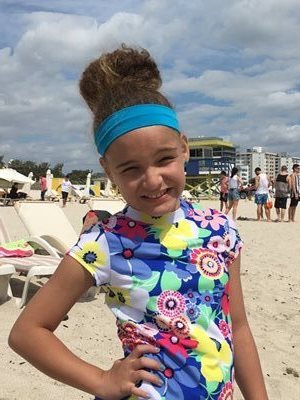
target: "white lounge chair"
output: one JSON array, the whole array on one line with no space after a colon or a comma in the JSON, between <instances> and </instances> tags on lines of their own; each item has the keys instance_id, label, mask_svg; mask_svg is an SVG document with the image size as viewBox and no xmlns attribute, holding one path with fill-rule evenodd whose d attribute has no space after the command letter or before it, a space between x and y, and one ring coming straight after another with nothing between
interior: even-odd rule
<instances>
[{"instance_id":1,"label":"white lounge chair","mask_svg":"<svg viewBox=\"0 0 300 400\"><path fill-rule=\"evenodd\" d=\"M56 203L43 201L45 202L23 202L21 201L16 204L15 208L30 235L34 235L34 237L39 237L41 240L46 241L50 248L55 249L57 257L61 257L78 241L78 235L65 215L62 209ZM96 287L91 287L82 297L83 299L94 297L96 293Z\"/></svg>"},{"instance_id":2,"label":"white lounge chair","mask_svg":"<svg viewBox=\"0 0 300 400\"><path fill-rule=\"evenodd\" d=\"M35 201L29 202L19 201L15 206L17 212L30 235L32 236L41 238L49 244L53 248L57 250L59 256L63 256L78 240L78 235L65 215L62 209L55 203L46 201L42 202Z\"/></svg>"},{"instance_id":3,"label":"white lounge chair","mask_svg":"<svg viewBox=\"0 0 300 400\"><path fill-rule=\"evenodd\" d=\"M36 237L31 237L26 240L30 243L34 244L43 249L44 252L49 254L42 255L36 254L29 257L0 257L0 269L2 272L7 271L7 277L3 276L3 290L4 292L5 281L14 273L22 273L26 275L26 277L21 298L16 300L17 305L21 308L26 302L28 290L31 279L35 276L49 276L53 274L61 260L57 252L46 242L42 238ZM11 242L9 234L2 219L0 217L0 244ZM10 268L6 265L9 264ZM7 293L11 296L11 293Z\"/></svg>"}]
</instances>

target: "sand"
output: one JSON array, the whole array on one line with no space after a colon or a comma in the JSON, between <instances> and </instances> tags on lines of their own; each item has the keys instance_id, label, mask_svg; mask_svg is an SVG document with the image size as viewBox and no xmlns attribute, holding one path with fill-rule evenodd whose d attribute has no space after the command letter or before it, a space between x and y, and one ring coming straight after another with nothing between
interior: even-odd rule
<instances>
[{"instance_id":1,"label":"sand","mask_svg":"<svg viewBox=\"0 0 300 400\"><path fill-rule=\"evenodd\" d=\"M283 223L247 221L236 221L245 244L242 257L242 281L248 318L258 347L264 375L270 399L275 400L285 399L299 400L300 396L300 245L299 237L300 229L300 207L298 213L298 223ZM67 400L92 399L92 396L61 384L43 375L11 350L7 344L7 338L12 325L20 313L13 298L0 306L0 355L1 359L0 372L0 400L12 400L63 399ZM62 322L56 333L79 357L108 369L114 359L123 356L117 340L114 319L104 304L103 295L98 295L91 302L77 302L69 314L69 320ZM26 230L16 213L13 207L0 207L0 215L5 221L13 239L26 237ZM76 203L69 203L64 212L78 233L80 231L82 216L87 212L87 206ZM255 218L255 204L247 200L240 201L238 215L251 218ZM23 281L21 277L15 277L11 280L14 297L19 297ZM33 281L30 288L31 296L46 279ZM205 205L218 208L218 201L204 201ZM237 389L234 400L244 399ZM275 213L272 209L272 216L275 220ZM57 359L59 363L59 353Z\"/></svg>"}]
</instances>

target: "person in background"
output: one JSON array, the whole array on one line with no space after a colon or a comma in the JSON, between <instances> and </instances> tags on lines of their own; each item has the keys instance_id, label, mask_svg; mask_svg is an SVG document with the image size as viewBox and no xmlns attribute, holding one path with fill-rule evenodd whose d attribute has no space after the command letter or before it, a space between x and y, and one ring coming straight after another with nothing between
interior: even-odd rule
<instances>
[{"instance_id":1,"label":"person in background","mask_svg":"<svg viewBox=\"0 0 300 400\"><path fill-rule=\"evenodd\" d=\"M94 133L101 164L111 181L116 184L127 204L123 210L104 221L94 223L92 214L86 229L64 258L49 281L34 296L17 320L9 338L10 345L28 361L53 378L91 394L98 400L143 399L214 400L233 399L234 376L246 400L268 400L258 355L245 312L240 277L240 254L242 242L233 221L217 210L199 208L199 204L185 201L181 196L186 183L184 166L190 155L187 139L180 129L175 109L160 90L162 83L157 65L147 50L129 48L124 45L112 52L103 54L87 66L81 77L80 86L81 93L94 115ZM125 355L104 370L93 360L89 362L79 358L60 340L55 331L63 317L86 290L93 285L100 286L106 294L106 302L115 316L119 337ZM100 339L102 331L101 326L90 329Z\"/></svg>"},{"instance_id":2,"label":"person in background","mask_svg":"<svg viewBox=\"0 0 300 400\"><path fill-rule=\"evenodd\" d=\"M257 206L257 221L261 221L262 217L262 207L264 207L265 212L267 220L269 223L271 221L270 217L271 213L269 208L267 208L267 204L269 193L270 180L266 174L262 172L260 167L256 167L255 170L255 185L256 189L255 196L255 203Z\"/></svg>"},{"instance_id":3,"label":"person in background","mask_svg":"<svg viewBox=\"0 0 300 400\"><path fill-rule=\"evenodd\" d=\"M69 178L69 175L66 175L61 185L61 190L63 203L62 207L65 207L67 202L68 196L72 188L72 184Z\"/></svg>"},{"instance_id":4,"label":"person in background","mask_svg":"<svg viewBox=\"0 0 300 400\"><path fill-rule=\"evenodd\" d=\"M228 196L228 200L229 204L226 213L227 214L229 213L232 208L232 216L234 221L236 220L238 204L240 199L239 190L242 185L243 185L243 181L242 180L238 174L238 170L239 171L237 167L233 167L230 178L229 179L228 185L229 189Z\"/></svg>"},{"instance_id":5,"label":"person in background","mask_svg":"<svg viewBox=\"0 0 300 400\"><path fill-rule=\"evenodd\" d=\"M14 182L7 197L11 198L12 199L17 199L19 198L18 189L18 183Z\"/></svg>"},{"instance_id":6,"label":"person in background","mask_svg":"<svg viewBox=\"0 0 300 400\"><path fill-rule=\"evenodd\" d=\"M228 186L229 180L226 172L225 171L221 171L220 176L220 210L222 213L224 206L225 208L225 214L228 208Z\"/></svg>"},{"instance_id":7,"label":"person in background","mask_svg":"<svg viewBox=\"0 0 300 400\"><path fill-rule=\"evenodd\" d=\"M280 172L277 176L275 182L275 207L277 215L277 220L276 218L275 222L279 222L284 221L285 213L287 205L287 201L289 194L289 193L288 171L286 166L282 166Z\"/></svg>"},{"instance_id":8,"label":"person in background","mask_svg":"<svg viewBox=\"0 0 300 400\"><path fill-rule=\"evenodd\" d=\"M46 177L42 176L40 176L39 181L41 193L41 200L44 201L45 199L45 195L47 191L47 181Z\"/></svg>"},{"instance_id":9,"label":"person in background","mask_svg":"<svg viewBox=\"0 0 300 400\"><path fill-rule=\"evenodd\" d=\"M288 222L295 222L295 215L297 206L299 201L300 189L300 168L299 164L294 164L292 168L293 173L289 176L290 196L290 204L288 212L288 216L289 216Z\"/></svg>"}]
</instances>

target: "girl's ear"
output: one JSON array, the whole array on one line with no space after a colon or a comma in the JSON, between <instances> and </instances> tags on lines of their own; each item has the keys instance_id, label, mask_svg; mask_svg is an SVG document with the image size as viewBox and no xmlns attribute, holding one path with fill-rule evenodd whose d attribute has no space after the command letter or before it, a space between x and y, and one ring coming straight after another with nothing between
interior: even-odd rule
<instances>
[{"instance_id":1,"label":"girl's ear","mask_svg":"<svg viewBox=\"0 0 300 400\"><path fill-rule=\"evenodd\" d=\"M186 135L181 133L180 136L182 144L182 149L185 161L186 162L190 161L189 160L190 155L188 143L188 139L187 139Z\"/></svg>"},{"instance_id":2,"label":"girl's ear","mask_svg":"<svg viewBox=\"0 0 300 400\"><path fill-rule=\"evenodd\" d=\"M102 156L99 160L100 165L101 165L104 170L105 173L111 182L114 183L114 181L112 177L112 175L107 162L105 158L103 157Z\"/></svg>"}]
</instances>

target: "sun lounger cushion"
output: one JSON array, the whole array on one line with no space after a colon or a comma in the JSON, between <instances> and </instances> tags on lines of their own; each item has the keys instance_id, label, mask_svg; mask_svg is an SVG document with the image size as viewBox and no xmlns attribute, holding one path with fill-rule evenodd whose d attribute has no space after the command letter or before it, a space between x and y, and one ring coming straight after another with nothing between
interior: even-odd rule
<instances>
[{"instance_id":1,"label":"sun lounger cushion","mask_svg":"<svg viewBox=\"0 0 300 400\"><path fill-rule=\"evenodd\" d=\"M24 240L18 240L18 241L6 243L0 245L0 257L28 257L33 255L34 254L34 250L32 246L30 246L30 244Z\"/></svg>"}]
</instances>

